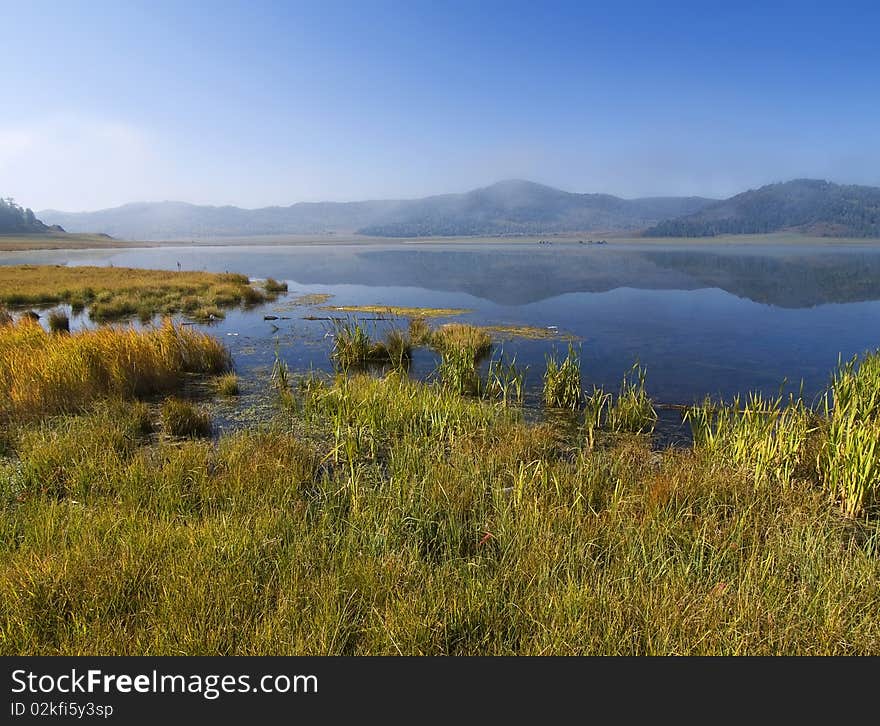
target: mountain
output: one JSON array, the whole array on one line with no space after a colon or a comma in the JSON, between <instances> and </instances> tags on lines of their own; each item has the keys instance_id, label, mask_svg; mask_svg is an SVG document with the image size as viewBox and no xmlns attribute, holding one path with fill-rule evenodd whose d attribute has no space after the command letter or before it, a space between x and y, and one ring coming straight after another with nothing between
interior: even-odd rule
<instances>
[{"instance_id":1,"label":"mountain","mask_svg":"<svg viewBox=\"0 0 880 726\"><path fill-rule=\"evenodd\" d=\"M360 229L361 234L391 237L539 234L563 232L637 230L665 217L689 214L703 208L713 201L697 197L679 198L649 198L628 200L605 194L575 194L526 181L511 180L462 194L435 196L402 204L388 218Z\"/></svg>"},{"instance_id":2,"label":"mountain","mask_svg":"<svg viewBox=\"0 0 880 726\"><path fill-rule=\"evenodd\" d=\"M270 207L249 210L231 206L201 206L177 202L137 203L94 212L72 213L49 210L40 211L40 217L74 232L103 232L122 239L183 239L187 238L287 234L357 233L367 235L399 237L528 234L600 231L637 231L665 219L694 213L717 201L696 197L666 197L629 200L602 194L575 194L530 182L514 180L502 182L466 193L435 196L413 200L387 200L341 203L300 203L285 207Z\"/></svg>"},{"instance_id":3,"label":"mountain","mask_svg":"<svg viewBox=\"0 0 880 726\"><path fill-rule=\"evenodd\" d=\"M840 185L821 180L800 179L782 183L773 184L742 193L723 201L708 205L694 213L663 221L645 231L643 235L654 237L691 237L724 234L747 234L792 231L831 237L880 237L880 188L854 185Z\"/></svg>"},{"instance_id":4,"label":"mountain","mask_svg":"<svg viewBox=\"0 0 880 726\"><path fill-rule=\"evenodd\" d=\"M23 208L17 204L10 198L4 199L0 197L0 234L24 234L55 231L64 231L58 228L51 228L38 219L30 208Z\"/></svg>"}]
</instances>

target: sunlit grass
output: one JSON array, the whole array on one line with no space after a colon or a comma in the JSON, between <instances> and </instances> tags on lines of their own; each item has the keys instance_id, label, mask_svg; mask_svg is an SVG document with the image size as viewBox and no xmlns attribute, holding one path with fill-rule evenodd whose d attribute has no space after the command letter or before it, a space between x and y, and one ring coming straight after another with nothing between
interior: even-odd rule
<instances>
[{"instance_id":1,"label":"sunlit grass","mask_svg":"<svg viewBox=\"0 0 880 726\"><path fill-rule=\"evenodd\" d=\"M134 318L149 320L160 314L185 313L194 319L205 320L222 317L221 308L244 304L253 305L273 299L282 291L280 282L273 288L256 289L245 276L231 273L181 272L110 267L9 265L0 267L0 303L8 306L69 304L76 310L87 309L91 319L99 323Z\"/></svg>"},{"instance_id":2,"label":"sunlit grass","mask_svg":"<svg viewBox=\"0 0 880 726\"><path fill-rule=\"evenodd\" d=\"M646 437L621 437L616 444L587 450L579 433L524 422L517 409L397 375L341 375L308 381L299 400L266 429L223 436L216 442L154 437L145 405L109 402L90 413L41 423L18 436L0 470L0 654L254 654L405 655L875 654L880 651L878 523L844 521L823 490L794 470L785 482L754 477L754 470L713 457L701 442L693 450L652 452Z\"/></svg>"},{"instance_id":3,"label":"sunlit grass","mask_svg":"<svg viewBox=\"0 0 880 726\"><path fill-rule=\"evenodd\" d=\"M107 327L76 332L70 335L51 335L36 322L24 318L13 325L0 326L0 419L13 420L33 419L52 414L81 410L98 398L105 396L142 396L173 390L184 373L222 373L230 364L229 354L215 338L191 329L167 323L160 327L143 330Z\"/></svg>"},{"instance_id":4,"label":"sunlit grass","mask_svg":"<svg viewBox=\"0 0 880 726\"><path fill-rule=\"evenodd\" d=\"M240 393L240 382L238 376L234 373L230 372L216 377L213 382L216 391L219 395L229 397L238 396Z\"/></svg>"},{"instance_id":5,"label":"sunlit grass","mask_svg":"<svg viewBox=\"0 0 880 726\"><path fill-rule=\"evenodd\" d=\"M448 323L434 331L431 337L431 345L439 352L444 355L450 352L457 352L466 351L477 360L488 354L491 348L492 342L490 335L481 327L468 324L456 323Z\"/></svg>"},{"instance_id":6,"label":"sunlit grass","mask_svg":"<svg viewBox=\"0 0 880 726\"><path fill-rule=\"evenodd\" d=\"M556 408L577 409L581 403L582 397L580 358L570 343L566 356L561 361L554 355L547 355L543 386L543 398L546 406Z\"/></svg>"},{"instance_id":7,"label":"sunlit grass","mask_svg":"<svg viewBox=\"0 0 880 726\"><path fill-rule=\"evenodd\" d=\"M170 396L163 401L160 407L160 415L163 431L168 435L174 437L209 437L212 432L210 417L207 413L192 402Z\"/></svg>"}]
</instances>

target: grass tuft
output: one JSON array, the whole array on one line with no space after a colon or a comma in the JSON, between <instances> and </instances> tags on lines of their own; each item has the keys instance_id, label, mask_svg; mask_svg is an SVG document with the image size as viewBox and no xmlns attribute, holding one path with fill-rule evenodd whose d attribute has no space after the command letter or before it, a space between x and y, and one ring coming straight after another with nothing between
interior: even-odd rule
<instances>
[{"instance_id":1,"label":"grass tuft","mask_svg":"<svg viewBox=\"0 0 880 726\"><path fill-rule=\"evenodd\" d=\"M229 397L239 396L240 392L240 384L238 376L231 372L214 378L214 383L215 389L218 395Z\"/></svg>"},{"instance_id":2,"label":"grass tuft","mask_svg":"<svg viewBox=\"0 0 880 726\"><path fill-rule=\"evenodd\" d=\"M70 331L68 314L60 310L51 310L48 315L48 325L51 332L56 333L69 333Z\"/></svg>"},{"instance_id":3,"label":"grass tuft","mask_svg":"<svg viewBox=\"0 0 880 726\"><path fill-rule=\"evenodd\" d=\"M546 367L543 384L543 398L546 406L556 408L577 409L581 403L582 395L580 365L580 360L571 343L569 343L567 354L560 362L555 355L548 355L546 361Z\"/></svg>"},{"instance_id":4,"label":"grass tuft","mask_svg":"<svg viewBox=\"0 0 880 726\"><path fill-rule=\"evenodd\" d=\"M211 420L208 414L192 403L175 397L168 397L161 403L160 412L162 426L166 435L174 437L209 437L212 432Z\"/></svg>"}]
</instances>

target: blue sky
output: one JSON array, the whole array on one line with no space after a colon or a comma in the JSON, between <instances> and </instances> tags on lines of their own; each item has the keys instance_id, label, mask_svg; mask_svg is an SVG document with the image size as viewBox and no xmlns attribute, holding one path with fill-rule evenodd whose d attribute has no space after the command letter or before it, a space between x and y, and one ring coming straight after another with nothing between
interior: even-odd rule
<instances>
[{"instance_id":1,"label":"blue sky","mask_svg":"<svg viewBox=\"0 0 880 726\"><path fill-rule=\"evenodd\" d=\"M535 2L263 3L1 2L5 69L0 114L0 192L36 209L97 209L132 201L169 199L250 207L306 201L404 197L465 190L506 178L526 178L578 192L602 191L625 196L684 194L725 196L769 182L804 176L880 186L880 4L848 2Z\"/></svg>"}]
</instances>

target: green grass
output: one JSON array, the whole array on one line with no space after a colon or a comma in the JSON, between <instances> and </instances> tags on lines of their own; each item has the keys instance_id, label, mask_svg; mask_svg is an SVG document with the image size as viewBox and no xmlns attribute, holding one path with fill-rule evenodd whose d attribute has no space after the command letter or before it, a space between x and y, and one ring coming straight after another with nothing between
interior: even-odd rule
<instances>
[{"instance_id":1,"label":"green grass","mask_svg":"<svg viewBox=\"0 0 880 726\"><path fill-rule=\"evenodd\" d=\"M572 345L569 344L566 357L560 361L556 355L548 355L543 382L543 396L545 405L554 408L576 409L580 406L583 395L580 377L580 360Z\"/></svg>"},{"instance_id":2,"label":"green grass","mask_svg":"<svg viewBox=\"0 0 880 726\"><path fill-rule=\"evenodd\" d=\"M827 437L820 451L818 461L821 474L832 497L839 501L843 512L850 517L860 516L865 508L880 504L880 354L875 353L860 360L855 358L840 366L833 379L831 389L825 400L825 418L827 422Z\"/></svg>"},{"instance_id":3,"label":"green grass","mask_svg":"<svg viewBox=\"0 0 880 726\"><path fill-rule=\"evenodd\" d=\"M505 396L469 397L443 382L417 383L398 370L381 377L359 373L305 378L297 388L280 360L283 396L277 417L262 427L204 440L182 425L173 436L155 436L155 419L167 435L171 408L198 413L189 403L166 399L158 408L94 390L90 403L69 414L32 421L7 432L0 467L0 654L407 655L879 654L880 650L880 531L874 478L847 479L862 470L843 453L876 431L878 358L869 357L837 372L825 410L809 411L799 399L751 398L726 405L711 402L688 413L695 436L693 449L652 451L649 436L616 436L650 419L642 399L644 375L638 368L628 376L616 401L596 388L588 397L582 426L529 423L513 403L518 368L501 356L489 366L512 390ZM622 399L636 401L618 415L633 425L615 426L610 412ZM848 472L836 485L828 479L832 465ZM589 429L610 432L601 442L589 441ZM851 493L861 498L857 516L849 505ZM59 344L78 335L49 337Z\"/></svg>"},{"instance_id":4,"label":"green grass","mask_svg":"<svg viewBox=\"0 0 880 726\"><path fill-rule=\"evenodd\" d=\"M483 358L490 352L492 344L491 338L488 332L480 327L468 324L450 323L442 326L433 332L430 338L430 345L443 355L452 352L466 351L476 360Z\"/></svg>"},{"instance_id":5,"label":"green grass","mask_svg":"<svg viewBox=\"0 0 880 726\"><path fill-rule=\"evenodd\" d=\"M614 432L647 433L652 432L657 419L657 415L652 402L646 393L645 386L646 371L636 363L623 379L618 396L609 405L607 411L607 427Z\"/></svg>"},{"instance_id":6,"label":"green grass","mask_svg":"<svg viewBox=\"0 0 880 726\"><path fill-rule=\"evenodd\" d=\"M210 417L207 413L191 402L171 396L165 399L160 405L160 413L162 428L166 435L173 437L209 437L212 432L212 427Z\"/></svg>"},{"instance_id":7,"label":"green grass","mask_svg":"<svg viewBox=\"0 0 880 726\"><path fill-rule=\"evenodd\" d=\"M44 423L18 438L0 476L0 621L2 654L696 654L875 654L880 652L878 526L874 521L855 526L830 505L824 490L795 475L783 486L711 460L703 450L654 452L638 437L591 451L549 426L525 424L516 409L479 399L463 398L442 385L423 385L396 374L382 379L360 374L311 383L303 400L267 429L226 435L215 444L198 440L168 441L144 434L142 412L105 409Z\"/></svg>"}]
</instances>

